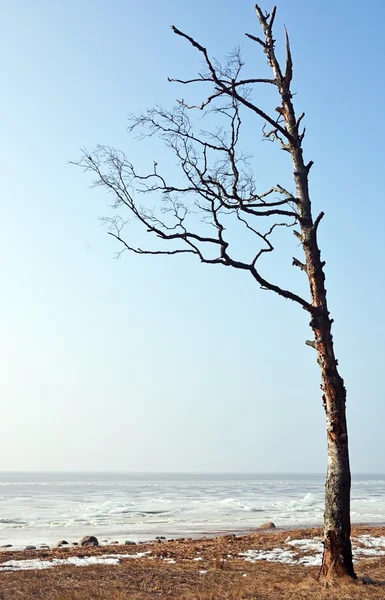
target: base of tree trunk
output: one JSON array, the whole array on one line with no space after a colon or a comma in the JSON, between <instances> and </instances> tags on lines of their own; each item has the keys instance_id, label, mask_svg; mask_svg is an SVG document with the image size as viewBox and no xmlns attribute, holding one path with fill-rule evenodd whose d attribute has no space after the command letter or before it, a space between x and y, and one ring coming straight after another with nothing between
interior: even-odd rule
<instances>
[{"instance_id":1,"label":"base of tree trunk","mask_svg":"<svg viewBox=\"0 0 385 600\"><path fill-rule=\"evenodd\" d=\"M333 531L329 530L325 536L324 543L324 550L322 564L319 577L324 580L329 580L336 579L340 580L345 577L351 581L352 579L357 580L357 575L355 574L352 557L350 537L347 541L342 539Z\"/></svg>"}]
</instances>

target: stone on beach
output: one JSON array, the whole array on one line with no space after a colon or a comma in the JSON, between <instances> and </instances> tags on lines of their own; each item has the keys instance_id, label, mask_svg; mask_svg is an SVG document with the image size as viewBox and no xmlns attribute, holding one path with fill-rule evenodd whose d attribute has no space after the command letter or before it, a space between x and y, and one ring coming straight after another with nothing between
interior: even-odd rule
<instances>
[{"instance_id":1,"label":"stone on beach","mask_svg":"<svg viewBox=\"0 0 385 600\"><path fill-rule=\"evenodd\" d=\"M57 546L60 547L65 545L69 545L69 544L66 540L62 540L58 542Z\"/></svg>"},{"instance_id":2,"label":"stone on beach","mask_svg":"<svg viewBox=\"0 0 385 600\"><path fill-rule=\"evenodd\" d=\"M99 546L99 543L97 538L93 536L86 536L80 541L80 545L83 546Z\"/></svg>"},{"instance_id":3,"label":"stone on beach","mask_svg":"<svg viewBox=\"0 0 385 600\"><path fill-rule=\"evenodd\" d=\"M272 522L268 522L261 524L259 527L259 529L275 529L276 527L276 525Z\"/></svg>"},{"instance_id":4,"label":"stone on beach","mask_svg":"<svg viewBox=\"0 0 385 600\"><path fill-rule=\"evenodd\" d=\"M36 546L30 545L29 545L25 547L25 550L36 550Z\"/></svg>"}]
</instances>

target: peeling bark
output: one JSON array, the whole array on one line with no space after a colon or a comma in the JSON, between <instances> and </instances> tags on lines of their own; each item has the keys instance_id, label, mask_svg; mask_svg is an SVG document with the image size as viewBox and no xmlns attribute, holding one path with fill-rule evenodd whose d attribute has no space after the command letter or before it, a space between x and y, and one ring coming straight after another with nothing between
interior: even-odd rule
<instances>
[{"instance_id":1,"label":"peeling bark","mask_svg":"<svg viewBox=\"0 0 385 600\"><path fill-rule=\"evenodd\" d=\"M346 576L356 578L353 565L350 535L351 530L350 517L350 494L351 482L346 415L346 391L342 377L338 373L331 330L332 322L329 315L324 270L325 263L322 261L317 239L317 228L325 213L321 213L313 222L309 190L308 177L312 162L305 165L303 157L302 145L303 135L299 131L299 123L303 117L296 119L290 88L292 73L292 63L288 35L287 42L286 72L283 76L275 55L274 42L272 34L272 23L274 19L274 9L269 20L256 5L256 10L266 38L265 50L277 82L282 101L282 106L279 111L283 117L290 139L285 149L290 152L293 164L301 232L300 237L307 263L302 268L308 276L313 310L310 325L314 333L315 341L313 345L317 352L317 358L321 373L321 388L323 392L323 404L326 411L328 463L325 494L324 533L324 553L320 576L326 578ZM299 261L294 260L297 267Z\"/></svg>"}]
</instances>

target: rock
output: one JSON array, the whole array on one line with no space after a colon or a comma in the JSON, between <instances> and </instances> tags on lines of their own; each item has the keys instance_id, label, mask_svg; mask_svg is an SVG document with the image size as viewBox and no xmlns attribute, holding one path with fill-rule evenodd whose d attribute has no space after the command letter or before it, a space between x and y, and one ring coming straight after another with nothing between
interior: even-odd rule
<instances>
[{"instance_id":1,"label":"rock","mask_svg":"<svg viewBox=\"0 0 385 600\"><path fill-rule=\"evenodd\" d=\"M163 536L158 536L157 535L156 540L164 540L167 539Z\"/></svg>"},{"instance_id":2,"label":"rock","mask_svg":"<svg viewBox=\"0 0 385 600\"><path fill-rule=\"evenodd\" d=\"M49 549L49 546L46 544L41 544L40 547L40 549Z\"/></svg>"},{"instance_id":3,"label":"rock","mask_svg":"<svg viewBox=\"0 0 385 600\"><path fill-rule=\"evenodd\" d=\"M136 545L136 542L127 540L123 543L126 545Z\"/></svg>"},{"instance_id":4,"label":"rock","mask_svg":"<svg viewBox=\"0 0 385 600\"><path fill-rule=\"evenodd\" d=\"M74 546L78 546L79 545L78 542L73 542L72 545Z\"/></svg>"},{"instance_id":5,"label":"rock","mask_svg":"<svg viewBox=\"0 0 385 600\"><path fill-rule=\"evenodd\" d=\"M80 541L80 545L83 546L94 546L94 547L99 545L99 543L96 537L92 536L86 536Z\"/></svg>"},{"instance_id":6,"label":"rock","mask_svg":"<svg viewBox=\"0 0 385 600\"><path fill-rule=\"evenodd\" d=\"M65 545L69 545L69 544L66 540L62 540L58 542L57 546L60 547Z\"/></svg>"},{"instance_id":7,"label":"rock","mask_svg":"<svg viewBox=\"0 0 385 600\"><path fill-rule=\"evenodd\" d=\"M119 543L119 541L112 541L111 544L114 545L118 545Z\"/></svg>"},{"instance_id":8,"label":"rock","mask_svg":"<svg viewBox=\"0 0 385 600\"><path fill-rule=\"evenodd\" d=\"M35 550L37 549L36 546L30 545L29 545L25 547L25 550Z\"/></svg>"},{"instance_id":9,"label":"rock","mask_svg":"<svg viewBox=\"0 0 385 600\"><path fill-rule=\"evenodd\" d=\"M12 546L12 544L7 544L0 546L0 548L11 548Z\"/></svg>"},{"instance_id":10,"label":"rock","mask_svg":"<svg viewBox=\"0 0 385 600\"><path fill-rule=\"evenodd\" d=\"M272 522L268 522L261 524L259 527L259 529L272 529L276 528L276 525Z\"/></svg>"}]
</instances>

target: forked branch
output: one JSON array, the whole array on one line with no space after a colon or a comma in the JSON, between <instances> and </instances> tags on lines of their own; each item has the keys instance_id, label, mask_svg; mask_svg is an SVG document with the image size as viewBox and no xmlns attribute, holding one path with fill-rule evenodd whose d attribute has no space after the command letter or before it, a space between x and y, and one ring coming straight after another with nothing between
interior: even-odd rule
<instances>
[{"instance_id":1,"label":"forked branch","mask_svg":"<svg viewBox=\"0 0 385 600\"><path fill-rule=\"evenodd\" d=\"M103 186L113 196L113 209L126 208L153 241L146 246L129 241L123 233L124 223L120 216L105 219L111 235L122 245L122 252L153 255L168 255L195 254L202 263L226 265L250 273L263 289L272 291L299 304L310 313L314 310L311 303L294 292L269 281L260 272L260 260L274 251L273 236L280 230L302 223L301 200L281 185L272 186L265 192L258 191L250 156L239 150L242 127L242 111L247 110L261 119L272 128L264 132L264 138L278 141L284 150L290 151L295 139L296 131L289 131L280 108L278 118L270 116L252 100L252 85L274 85L281 95L289 92L292 75L292 61L289 39L286 31L286 61L284 75L275 55L272 29L276 14L276 9L266 16L257 5L256 9L264 34L264 40L250 34L247 36L262 46L273 69L274 78L242 77L243 62L239 50L235 50L224 65L213 60L204 46L188 34L173 26L174 33L188 42L203 58L205 71L192 78L169 78L169 81L186 86L202 84L210 88L209 94L197 103L189 103L181 98L172 111L157 106L137 116L131 116L129 131L137 131L141 139L157 135L174 154L181 168L182 177L177 182L170 182L158 161L154 161L152 170L142 173L120 152L111 147L99 146L92 154L85 150L77 164L94 175L94 185ZM253 249L248 259L238 256L239 234L254 240ZM209 131L200 129L199 122L193 121L194 108L210 116L212 126ZM293 264L305 271L304 263L294 258ZM162 247L152 245L155 241L162 241ZM304 116L297 119L297 131ZM260 226L268 218L268 227ZM314 232L319 224L315 221Z\"/></svg>"}]
</instances>

